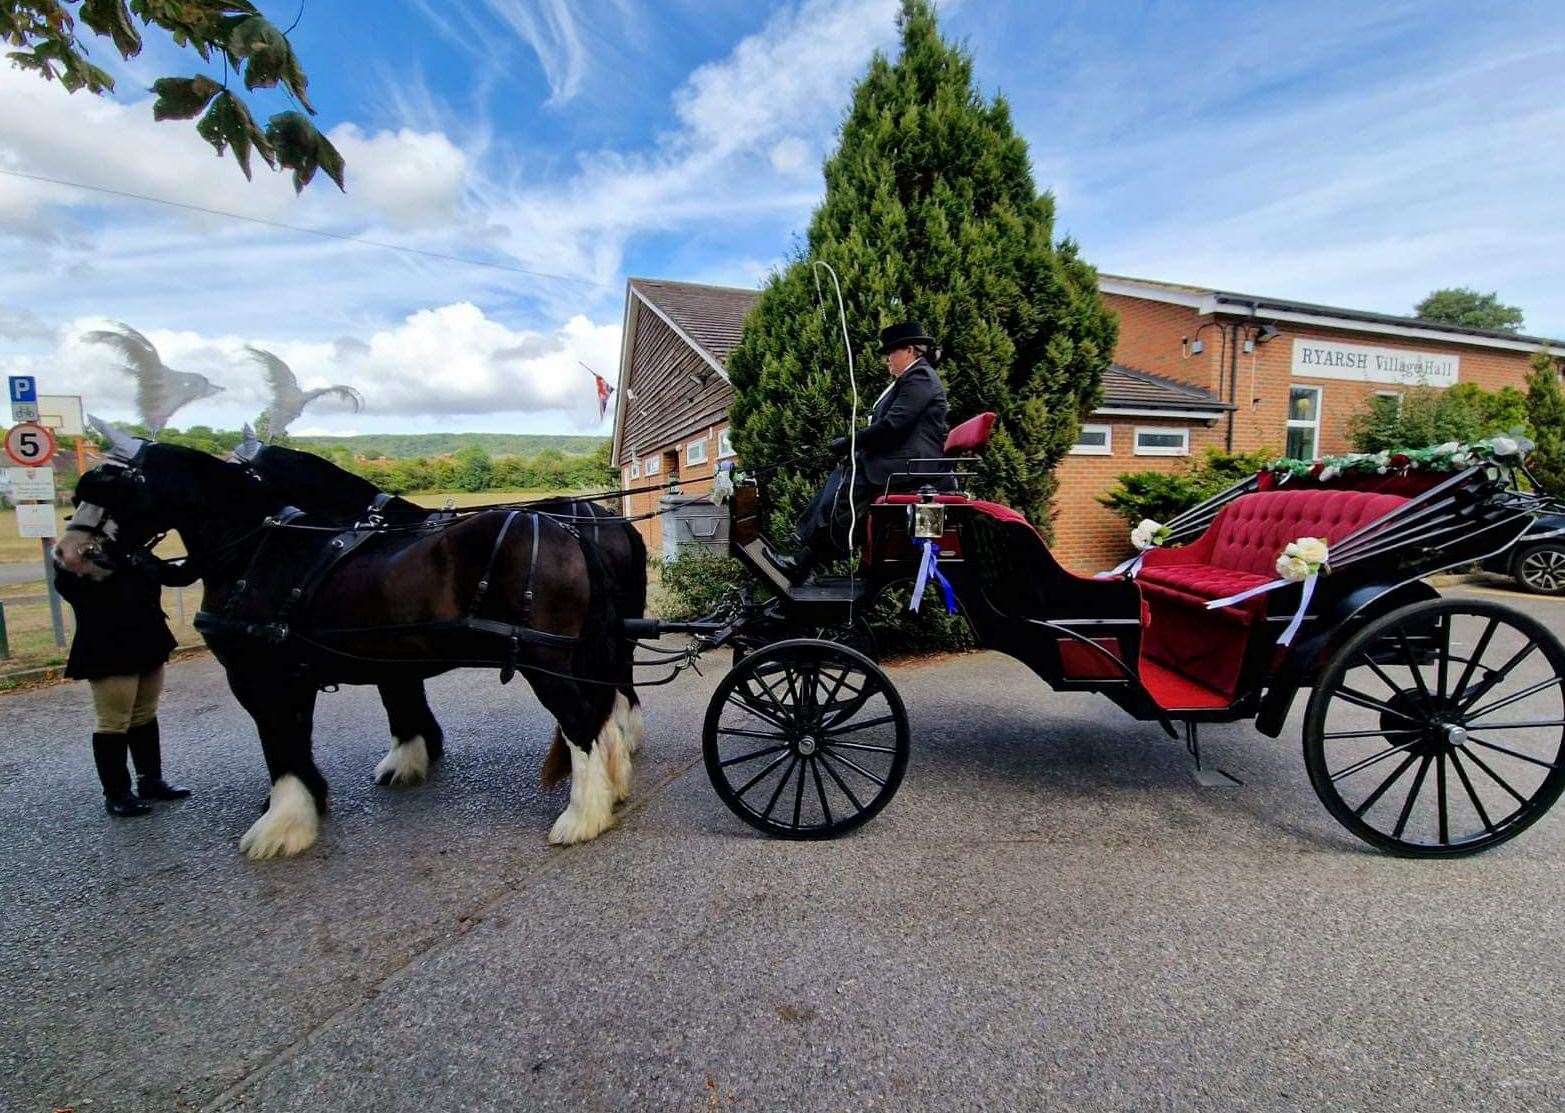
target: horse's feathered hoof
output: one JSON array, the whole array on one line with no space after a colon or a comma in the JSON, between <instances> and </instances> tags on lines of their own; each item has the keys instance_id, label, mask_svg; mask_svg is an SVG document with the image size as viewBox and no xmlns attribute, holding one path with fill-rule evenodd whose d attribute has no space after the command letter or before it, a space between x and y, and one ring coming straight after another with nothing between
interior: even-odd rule
<instances>
[{"instance_id":1,"label":"horse's feathered hoof","mask_svg":"<svg viewBox=\"0 0 1565 1113\"><path fill-rule=\"evenodd\" d=\"M423 736L415 736L405 742L395 743L375 768L375 780L378 785L402 787L420 784L427 779L431 761L428 748Z\"/></svg>"},{"instance_id":2,"label":"horse's feathered hoof","mask_svg":"<svg viewBox=\"0 0 1565 1113\"><path fill-rule=\"evenodd\" d=\"M579 809L574 804L559 816L550 832L548 840L550 844L558 846L572 845L590 841L615 826L616 819L612 811L599 815L587 815L585 809Z\"/></svg>"},{"instance_id":3,"label":"horse's feathered hoof","mask_svg":"<svg viewBox=\"0 0 1565 1113\"><path fill-rule=\"evenodd\" d=\"M319 818L313 796L300 779L292 774L286 774L273 784L268 810L241 837L239 848L252 860L294 856L309 848L316 841L319 831Z\"/></svg>"}]
</instances>

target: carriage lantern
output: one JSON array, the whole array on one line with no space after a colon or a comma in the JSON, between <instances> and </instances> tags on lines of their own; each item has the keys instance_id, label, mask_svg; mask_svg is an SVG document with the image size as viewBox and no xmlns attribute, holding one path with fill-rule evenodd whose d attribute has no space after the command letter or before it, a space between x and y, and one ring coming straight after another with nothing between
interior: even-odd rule
<instances>
[{"instance_id":1,"label":"carriage lantern","mask_svg":"<svg viewBox=\"0 0 1565 1113\"><path fill-rule=\"evenodd\" d=\"M916 540L938 540L944 535L946 518L945 506L934 501L935 491L926 485L920 492L920 502L911 508L913 520L911 533Z\"/></svg>"}]
</instances>

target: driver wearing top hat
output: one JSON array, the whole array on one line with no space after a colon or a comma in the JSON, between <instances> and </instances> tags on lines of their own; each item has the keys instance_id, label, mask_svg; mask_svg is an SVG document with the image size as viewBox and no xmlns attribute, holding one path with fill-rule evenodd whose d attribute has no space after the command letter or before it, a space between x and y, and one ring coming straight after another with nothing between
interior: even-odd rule
<instances>
[{"instance_id":1,"label":"driver wearing top hat","mask_svg":"<svg viewBox=\"0 0 1565 1113\"><path fill-rule=\"evenodd\" d=\"M856 435L857 469L845 462L834 469L797 524L797 550L790 554L772 554L772 561L794 584L803 581L818 562L848 555L849 527L865 516L870 504L894 474L917 470L911 461L942 457L948 428L946 391L929 358L934 342L921 324L911 321L890 326L880 333L880 348L892 381L872 407L870 424ZM850 439L839 436L831 446L838 455L846 455ZM854 475L850 510L848 475ZM944 487L948 479L935 484Z\"/></svg>"}]
</instances>

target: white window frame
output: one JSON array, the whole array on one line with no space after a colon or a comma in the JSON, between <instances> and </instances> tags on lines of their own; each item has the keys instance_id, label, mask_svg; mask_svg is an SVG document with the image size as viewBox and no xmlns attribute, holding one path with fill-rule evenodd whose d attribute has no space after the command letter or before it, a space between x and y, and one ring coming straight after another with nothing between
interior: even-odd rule
<instances>
[{"instance_id":1,"label":"white window frame","mask_svg":"<svg viewBox=\"0 0 1565 1113\"><path fill-rule=\"evenodd\" d=\"M1312 450L1312 459L1321 459L1321 419L1324 407L1324 387L1309 384L1291 383L1290 385L1286 414L1284 449L1286 449L1286 431L1294 429L1309 429L1313 431ZM1312 391L1316 394L1315 416L1313 420L1296 419L1291 416L1293 391Z\"/></svg>"},{"instance_id":2,"label":"white window frame","mask_svg":"<svg viewBox=\"0 0 1565 1113\"><path fill-rule=\"evenodd\" d=\"M1080 428L1080 434L1101 432L1104 436L1104 442L1101 446L1084 444L1079 441L1069 450L1069 454L1076 455L1102 455L1107 456L1113 454L1113 426L1109 424L1082 424Z\"/></svg>"},{"instance_id":3,"label":"white window frame","mask_svg":"<svg viewBox=\"0 0 1565 1113\"><path fill-rule=\"evenodd\" d=\"M1400 414L1404 396L1401 391L1391 390L1376 390L1373 395L1378 398L1389 398L1396 400L1398 414Z\"/></svg>"},{"instance_id":4,"label":"white window frame","mask_svg":"<svg viewBox=\"0 0 1565 1113\"><path fill-rule=\"evenodd\" d=\"M1133 451L1136 456L1189 456L1190 429L1186 427L1158 427L1136 427L1134 432ZM1142 446L1141 441L1142 434L1168 435L1176 434L1181 436L1182 442L1179 447L1159 446Z\"/></svg>"},{"instance_id":5,"label":"white window frame","mask_svg":"<svg viewBox=\"0 0 1565 1113\"><path fill-rule=\"evenodd\" d=\"M687 466L693 466L706 463L708 459L707 440L704 436L686 443L685 460Z\"/></svg>"},{"instance_id":6,"label":"white window frame","mask_svg":"<svg viewBox=\"0 0 1565 1113\"><path fill-rule=\"evenodd\" d=\"M644 464L644 474L649 477L658 474L661 468L661 454L654 453L646 458Z\"/></svg>"},{"instance_id":7,"label":"white window frame","mask_svg":"<svg viewBox=\"0 0 1565 1113\"><path fill-rule=\"evenodd\" d=\"M730 428L726 427L718 434L718 460L734 457L737 453L732 444Z\"/></svg>"},{"instance_id":8,"label":"white window frame","mask_svg":"<svg viewBox=\"0 0 1565 1113\"><path fill-rule=\"evenodd\" d=\"M633 459L629 467L629 472L631 480L640 479L642 472L640 458Z\"/></svg>"}]
</instances>

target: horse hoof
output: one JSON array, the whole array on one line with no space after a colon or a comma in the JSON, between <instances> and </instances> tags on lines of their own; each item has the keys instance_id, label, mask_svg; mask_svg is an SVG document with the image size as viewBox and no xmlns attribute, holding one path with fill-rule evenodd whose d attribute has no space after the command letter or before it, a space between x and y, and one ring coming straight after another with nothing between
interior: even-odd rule
<instances>
[{"instance_id":1,"label":"horse hoof","mask_svg":"<svg viewBox=\"0 0 1565 1113\"><path fill-rule=\"evenodd\" d=\"M586 816L585 810L571 806L559 816L550 832L548 840L551 845L560 846L573 845L592 840L614 826L617 821L611 812L597 816Z\"/></svg>"},{"instance_id":2,"label":"horse hoof","mask_svg":"<svg viewBox=\"0 0 1565 1113\"><path fill-rule=\"evenodd\" d=\"M319 831L319 817L313 796L298 777L287 773L274 784L268 809L242 836L239 845L241 851L252 860L294 856L309 848L316 841Z\"/></svg>"},{"instance_id":3,"label":"horse hoof","mask_svg":"<svg viewBox=\"0 0 1565 1113\"><path fill-rule=\"evenodd\" d=\"M375 782L381 786L409 786L421 783L427 779L431 757L423 736L416 736L406 742L395 744L380 761L375 770Z\"/></svg>"}]
</instances>

